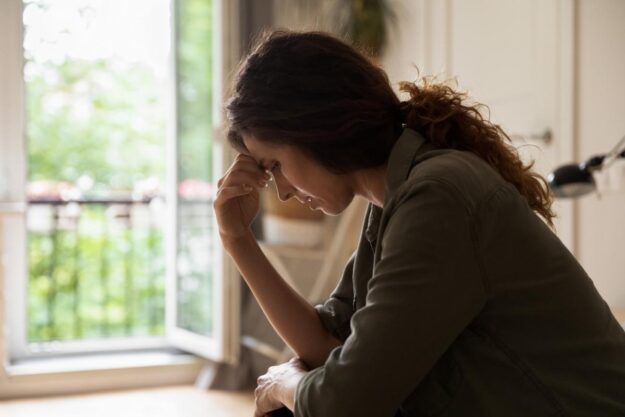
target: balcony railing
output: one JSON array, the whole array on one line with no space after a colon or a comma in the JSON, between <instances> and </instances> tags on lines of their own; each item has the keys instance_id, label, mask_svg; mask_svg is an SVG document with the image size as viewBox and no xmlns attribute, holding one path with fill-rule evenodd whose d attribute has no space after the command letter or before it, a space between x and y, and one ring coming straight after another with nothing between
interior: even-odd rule
<instances>
[{"instance_id":1,"label":"balcony railing","mask_svg":"<svg viewBox=\"0 0 625 417\"><path fill-rule=\"evenodd\" d=\"M28 208L28 250L29 270L27 320L28 342L38 342L143 336L160 336L164 334L165 272L163 237L164 200L158 197L135 200L129 198L96 200L90 199L66 201L58 199L30 200Z\"/></svg>"}]
</instances>

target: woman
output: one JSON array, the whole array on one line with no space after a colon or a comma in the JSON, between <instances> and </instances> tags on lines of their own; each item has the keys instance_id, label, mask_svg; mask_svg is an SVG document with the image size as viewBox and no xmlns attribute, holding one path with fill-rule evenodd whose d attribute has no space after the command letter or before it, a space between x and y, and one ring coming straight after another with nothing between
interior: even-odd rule
<instances>
[{"instance_id":1,"label":"woman","mask_svg":"<svg viewBox=\"0 0 625 417\"><path fill-rule=\"evenodd\" d=\"M227 110L230 123L229 142L241 153L220 181L214 206L223 245L232 257L271 324L299 358L269 369L256 390L256 416L261 416L285 405L298 417L335 416L625 416L625 334L577 261L547 225L552 225L551 197L543 179L520 161L505 132L481 116L478 106L464 104L464 96L447 86L428 81L399 84L411 98L401 102L392 90L384 72L348 45L327 34L276 31L263 38L241 65ZM264 257L249 228L259 208L259 192L273 176L281 200L292 198L330 215L341 213L357 194L369 201L359 244L329 300L313 307L284 282Z\"/></svg>"}]
</instances>

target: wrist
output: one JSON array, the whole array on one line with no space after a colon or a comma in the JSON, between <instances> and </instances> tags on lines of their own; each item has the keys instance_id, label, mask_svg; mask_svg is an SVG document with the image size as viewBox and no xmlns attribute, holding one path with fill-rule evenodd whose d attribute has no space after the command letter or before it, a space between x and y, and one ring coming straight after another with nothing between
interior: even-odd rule
<instances>
[{"instance_id":1,"label":"wrist","mask_svg":"<svg viewBox=\"0 0 625 417\"><path fill-rule=\"evenodd\" d=\"M296 400L297 386L301 379L305 376L307 372L301 372L289 377L285 384L278 386L280 391L276 393L276 399L292 411L294 411L295 404Z\"/></svg>"},{"instance_id":2,"label":"wrist","mask_svg":"<svg viewBox=\"0 0 625 417\"><path fill-rule=\"evenodd\" d=\"M231 253L237 249L243 246L257 243L255 238L251 231L243 235L237 236L229 236L220 234L220 238L223 246L227 253Z\"/></svg>"}]
</instances>

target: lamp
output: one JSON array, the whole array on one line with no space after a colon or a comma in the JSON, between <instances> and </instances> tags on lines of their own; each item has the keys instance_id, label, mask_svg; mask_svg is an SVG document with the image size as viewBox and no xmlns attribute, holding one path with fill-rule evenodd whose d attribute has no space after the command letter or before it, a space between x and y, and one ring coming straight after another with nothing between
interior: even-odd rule
<instances>
[{"instance_id":1,"label":"lamp","mask_svg":"<svg viewBox=\"0 0 625 417\"><path fill-rule=\"evenodd\" d=\"M596 185L593 174L595 172L601 171L609 167L617 158L625 158L625 135L610 152L606 154L593 156L581 164L572 164L562 165L549 174L547 178L548 184L556 198L576 198L591 192L596 189Z\"/></svg>"}]
</instances>

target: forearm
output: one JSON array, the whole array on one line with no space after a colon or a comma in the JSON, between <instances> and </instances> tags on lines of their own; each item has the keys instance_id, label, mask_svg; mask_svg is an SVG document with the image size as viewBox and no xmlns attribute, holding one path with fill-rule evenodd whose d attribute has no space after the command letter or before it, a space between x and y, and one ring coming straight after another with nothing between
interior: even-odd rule
<instances>
[{"instance_id":1,"label":"forearm","mask_svg":"<svg viewBox=\"0 0 625 417\"><path fill-rule=\"evenodd\" d=\"M331 350L341 344L323 326L314 308L277 273L260 248L254 237L250 234L247 238L234 242L224 242L224 246L234 261L265 315L275 330L297 355L312 369L324 364Z\"/></svg>"}]
</instances>

